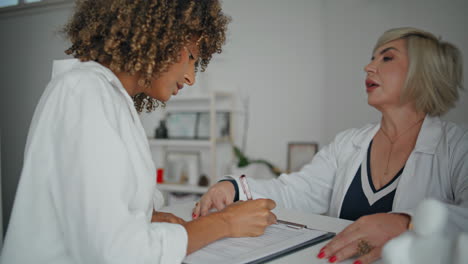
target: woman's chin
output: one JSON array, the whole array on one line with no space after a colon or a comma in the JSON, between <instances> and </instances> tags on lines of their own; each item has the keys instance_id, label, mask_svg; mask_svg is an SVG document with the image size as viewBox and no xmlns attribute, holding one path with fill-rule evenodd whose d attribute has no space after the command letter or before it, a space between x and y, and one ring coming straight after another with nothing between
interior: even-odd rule
<instances>
[{"instance_id":1,"label":"woman's chin","mask_svg":"<svg viewBox=\"0 0 468 264\"><path fill-rule=\"evenodd\" d=\"M152 98L164 103L168 101L171 97L172 95L168 93L168 94L149 95L148 93L148 97L149 96Z\"/></svg>"},{"instance_id":2,"label":"woman's chin","mask_svg":"<svg viewBox=\"0 0 468 264\"><path fill-rule=\"evenodd\" d=\"M377 109L379 109L380 103L379 104L378 100L372 100L372 98L368 98L367 103L368 101L368 105L373 107Z\"/></svg>"}]
</instances>

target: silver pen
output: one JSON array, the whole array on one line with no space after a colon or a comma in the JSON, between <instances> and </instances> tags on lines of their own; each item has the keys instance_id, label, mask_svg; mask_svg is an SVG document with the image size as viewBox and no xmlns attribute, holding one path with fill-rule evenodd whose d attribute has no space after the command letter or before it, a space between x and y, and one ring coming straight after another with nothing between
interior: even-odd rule
<instances>
[{"instance_id":1,"label":"silver pen","mask_svg":"<svg viewBox=\"0 0 468 264\"><path fill-rule=\"evenodd\" d=\"M247 180L246 176L244 174L242 175L241 175L239 179L240 179L242 189L247 198L247 200L251 200L253 199ZM309 229L306 225L292 222L278 219L276 224L282 224L295 229L300 229L304 228Z\"/></svg>"}]
</instances>

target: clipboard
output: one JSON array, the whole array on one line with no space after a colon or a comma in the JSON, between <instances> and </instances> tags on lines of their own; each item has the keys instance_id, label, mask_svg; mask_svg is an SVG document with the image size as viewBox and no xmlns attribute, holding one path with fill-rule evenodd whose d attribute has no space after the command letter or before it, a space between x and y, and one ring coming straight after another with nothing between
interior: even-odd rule
<instances>
[{"instance_id":1,"label":"clipboard","mask_svg":"<svg viewBox=\"0 0 468 264\"><path fill-rule=\"evenodd\" d=\"M246 263L251 264L263 263L295 252L302 249L312 246L335 236L335 233L317 230L308 227L302 224L281 220L277 220L277 224L272 225L267 228L264 235L257 237L227 238L216 241L201 249L187 256L182 262L186 264L209 264L213 263L234 264Z\"/></svg>"}]
</instances>

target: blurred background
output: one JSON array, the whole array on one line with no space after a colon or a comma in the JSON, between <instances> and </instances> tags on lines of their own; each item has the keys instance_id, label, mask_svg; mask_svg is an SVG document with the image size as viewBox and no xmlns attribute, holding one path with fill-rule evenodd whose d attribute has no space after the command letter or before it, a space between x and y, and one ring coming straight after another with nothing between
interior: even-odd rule
<instances>
[{"instance_id":1,"label":"blurred background","mask_svg":"<svg viewBox=\"0 0 468 264\"><path fill-rule=\"evenodd\" d=\"M466 31L468 24L468 0L291 0L223 0L223 11L232 17L227 40L223 53L215 55L206 72L199 73L196 85L182 89L181 98L202 96L218 91L229 93L235 102L232 107L233 119L231 126L232 143L241 147L243 153L253 158L267 160L283 171L287 169L288 157L288 142L315 142L321 147L329 143L338 132L353 127L360 127L366 123L379 121L379 112L368 106L364 84L365 78L364 66L369 62L374 44L379 36L387 29L405 26L417 27L431 32L453 43L461 49L465 59L464 77L467 78L468 35ZM57 32L67 20L73 9L73 1L53 0L0 9L0 70L1 92L0 96L1 188L3 231L7 225L21 171L27 133L35 107L50 77L52 60L68 57L63 52L69 45ZM465 89L456 107L442 118L459 123L468 123L468 94ZM161 119L166 117L167 111L172 108L170 100L167 109L141 115L143 124L149 138L153 137ZM227 173L234 157L218 153L218 161L225 161L218 173ZM164 162L155 146L155 164L162 167ZM203 163L203 152L202 157L201 173L210 173ZM4 6L14 1L0 1Z\"/></svg>"}]
</instances>

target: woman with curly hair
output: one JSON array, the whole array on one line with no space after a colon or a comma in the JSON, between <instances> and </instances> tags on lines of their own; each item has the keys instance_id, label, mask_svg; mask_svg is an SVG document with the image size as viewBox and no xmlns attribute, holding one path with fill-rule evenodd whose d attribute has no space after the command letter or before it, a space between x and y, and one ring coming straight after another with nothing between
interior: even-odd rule
<instances>
[{"instance_id":1,"label":"woman with curly hair","mask_svg":"<svg viewBox=\"0 0 468 264\"><path fill-rule=\"evenodd\" d=\"M218 239L225 237L255 236L263 233L266 227L277 220L271 212L276 203L267 199L237 203L209 216L187 222L171 214L157 212L163 203L163 197L156 187L154 175L155 170L145 133L137 113L145 109L149 112L175 94L186 85L194 84L197 67L206 68L213 54L221 51L229 18L223 14L218 0L84 0L77 3L75 14L63 30L73 45L65 53L73 55L75 59L54 62L53 75L36 109L28 137L23 168L0 262L6 263L180 263L186 255Z\"/></svg>"}]
</instances>

